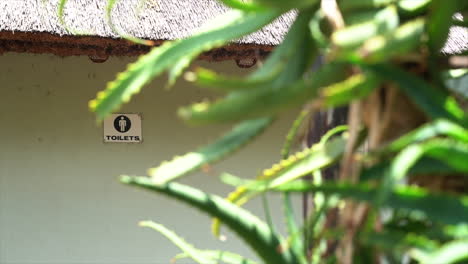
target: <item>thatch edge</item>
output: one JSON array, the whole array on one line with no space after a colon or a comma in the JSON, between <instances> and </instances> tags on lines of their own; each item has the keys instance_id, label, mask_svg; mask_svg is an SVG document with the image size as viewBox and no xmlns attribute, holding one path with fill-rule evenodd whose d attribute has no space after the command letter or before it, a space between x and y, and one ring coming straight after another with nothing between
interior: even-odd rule
<instances>
[{"instance_id":1,"label":"thatch edge","mask_svg":"<svg viewBox=\"0 0 468 264\"><path fill-rule=\"evenodd\" d=\"M111 56L138 56L149 52L152 47L137 44L124 39L120 39L92 36L64 36L43 32L22 32L0 31L0 54L8 52L45 54L52 54L63 57L70 56L88 56L92 58L105 59ZM198 59L212 61L238 60L254 58L263 59L273 50L274 46L265 45L233 43L220 48L214 49L202 54ZM158 40L154 42L156 47L160 45L166 40Z\"/></svg>"}]
</instances>

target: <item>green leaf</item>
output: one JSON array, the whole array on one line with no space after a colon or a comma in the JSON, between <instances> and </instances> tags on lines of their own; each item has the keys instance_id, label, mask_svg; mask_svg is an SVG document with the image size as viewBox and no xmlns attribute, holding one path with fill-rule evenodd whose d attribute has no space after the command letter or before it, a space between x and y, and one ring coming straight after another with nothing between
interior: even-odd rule
<instances>
[{"instance_id":1,"label":"green leaf","mask_svg":"<svg viewBox=\"0 0 468 264\"><path fill-rule=\"evenodd\" d=\"M309 174L314 171L327 167L337 160L344 152L346 143L346 139L342 137L338 137L330 140L325 144L315 144L311 149L304 152L301 152L279 163L264 171L264 175L271 179L268 183L268 188L273 188L292 181Z\"/></svg>"},{"instance_id":2,"label":"green leaf","mask_svg":"<svg viewBox=\"0 0 468 264\"><path fill-rule=\"evenodd\" d=\"M60 25L69 33L73 34L74 35L95 35L95 34L88 32L71 28L68 26L65 20L65 14L64 16L66 4L69 0L59 0L57 10L57 14ZM44 3L44 0L41 1Z\"/></svg>"},{"instance_id":3,"label":"green leaf","mask_svg":"<svg viewBox=\"0 0 468 264\"><path fill-rule=\"evenodd\" d=\"M309 9L301 10L292 26L291 26L282 43L277 47L260 68L248 76L248 80L268 79L274 73L278 73L278 74L271 84L272 87L280 87L299 78L310 69L309 67L316 54L314 50L314 45L309 36L304 35L304 31L307 30L307 24L315 9Z\"/></svg>"},{"instance_id":4,"label":"green leaf","mask_svg":"<svg viewBox=\"0 0 468 264\"><path fill-rule=\"evenodd\" d=\"M390 5L385 8L379 10L371 11L373 16L369 16L368 12L361 14L368 19L360 22L337 30L332 33L331 38L333 44L342 49L349 49L357 47L370 38L378 35L385 34L397 28L399 24L399 19L395 5Z\"/></svg>"},{"instance_id":5,"label":"green leaf","mask_svg":"<svg viewBox=\"0 0 468 264\"><path fill-rule=\"evenodd\" d=\"M284 212L286 220L286 226L288 231L290 242L291 248L296 254L299 258L300 264L308 264L305 254L304 244L301 239L301 234L298 228L296 223L290 196L289 193L283 193L283 204Z\"/></svg>"},{"instance_id":6,"label":"green leaf","mask_svg":"<svg viewBox=\"0 0 468 264\"><path fill-rule=\"evenodd\" d=\"M221 261L222 263L231 264L257 264L257 263L251 260L247 259L240 255L226 251L210 250L200 250L200 254L201 254L206 258L210 259L213 263L217 263ZM185 252L174 257L175 260L182 259L189 257Z\"/></svg>"},{"instance_id":7,"label":"green leaf","mask_svg":"<svg viewBox=\"0 0 468 264\"><path fill-rule=\"evenodd\" d=\"M203 28L200 33L196 34L190 38L171 42L167 42L160 47L154 49L149 53L139 58L137 62L130 64L126 71L118 75L116 80L108 84L107 89L99 93L96 99L90 102L90 107L92 111L96 112L98 120L102 120L105 116L115 110L124 102L129 101L131 96L140 91L141 87L146 84L153 78L165 71L177 65L172 78L179 73L182 68L190 61L203 52L223 45L229 41L243 36L256 30L269 23L275 18L280 15L280 11L274 10L272 11L250 13L239 11L230 11L222 16L223 22L219 17L215 22L211 21L208 27Z\"/></svg>"},{"instance_id":8,"label":"green leaf","mask_svg":"<svg viewBox=\"0 0 468 264\"><path fill-rule=\"evenodd\" d=\"M412 144L419 143L438 136L446 136L463 142L468 143L468 130L450 121L442 119L439 119L424 125L406 134L395 140L386 146L367 156L371 157L375 155L381 156L390 154L396 152L398 152ZM450 166L449 166L444 162L427 157L423 157L415 162L407 174L413 175L424 174L443 174L457 172L462 172ZM390 162L384 161L364 170L359 178L363 181L382 178L386 173L390 166Z\"/></svg>"},{"instance_id":9,"label":"green leaf","mask_svg":"<svg viewBox=\"0 0 468 264\"><path fill-rule=\"evenodd\" d=\"M208 250L203 250L197 249L173 232L162 225L151 221L142 221L139 225L143 227L147 227L152 229L160 233L170 240L173 244L180 248L184 253L178 254L174 259L190 258L201 264L213 263L217 263L221 261L228 264L257 264L253 261L245 258L237 254L230 252L226 251Z\"/></svg>"},{"instance_id":10,"label":"green leaf","mask_svg":"<svg viewBox=\"0 0 468 264\"><path fill-rule=\"evenodd\" d=\"M221 75L207 69L199 68L194 72L189 72L185 74L186 81L190 81L201 87L206 87L211 88L218 91L227 91L242 90L253 89L259 87L271 85L277 77L280 71L277 70L271 71L270 75L264 78L254 78L250 77L244 78L239 78Z\"/></svg>"},{"instance_id":11,"label":"green leaf","mask_svg":"<svg viewBox=\"0 0 468 264\"><path fill-rule=\"evenodd\" d=\"M195 261L200 264L207 264L210 260L204 256L200 251L191 245L187 243L184 239L180 237L175 233L162 225L151 221L143 221L138 224L143 227L147 227L152 229L162 234L163 235Z\"/></svg>"},{"instance_id":12,"label":"green leaf","mask_svg":"<svg viewBox=\"0 0 468 264\"><path fill-rule=\"evenodd\" d=\"M467 164L468 156L468 144L452 140L446 139L434 139L422 145L425 155L435 158L444 162L448 165L461 172L468 173L468 162Z\"/></svg>"},{"instance_id":13,"label":"green leaf","mask_svg":"<svg viewBox=\"0 0 468 264\"><path fill-rule=\"evenodd\" d=\"M416 234L413 232L403 232L396 230L384 230L381 232L369 232L361 234L360 238L363 243L370 246L375 246L386 251L393 252L398 252L403 253L410 249L432 250L436 249L438 243L423 235Z\"/></svg>"},{"instance_id":14,"label":"green leaf","mask_svg":"<svg viewBox=\"0 0 468 264\"><path fill-rule=\"evenodd\" d=\"M301 126L306 117L310 115L310 110L308 109L303 109L299 114L294 121L293 124L287 134L285 143L281 151L281 156L283 159L287 159L290 153L292 145L294 141L295 140Z\"/></svg>"},{"instance_id":15,"label":"green leaf","mask_svg":"<svg viewBox=\"0 0 468 264\"><path fill-rule=\"evenodd\" d=\"M66 24L64 18L64 14L65 6L68 1L69 0L60 0L58 6L58 11L57 9L58 15L58 17L60 24L64 25L66 28Z\"/></svg>"},{"instance_id":16,"label":"green leaf","mask_svg":"<svg viewBox=\"0 0 468 264\"><path fill-rule=\"evenodd\" d=\"M251 90L257 88L274 89L282 87L296 80L304 74L309 69L309 65L314 55L310 51L314 49L311 47L310 38L303 33L314 9L301 11L289 30L281 45L275 48L273 52L266 61L260 68L243 79L228 77L202 70L196 73L190 73L185 77L190 81L194 81L199 84L225 91L244 90ZM299 49L304 52L298 52Z\"/></svg>"},{"instance_id":17,"label":"green leaf","mask_svg":"<svg viewBox=\"0 0 468 264\"><path fill-rule=\"evenodd\" d=\"M450 226L445 226L443 232L445 235L458 239L464 239L468 238L468 223L466 224L462 224Z\"/></svg>"},{"instance_id":18,"label":"green leaf","mask_svg":"<svg viewBox=\"0 0 468 264\"><path fill-rule=\"evenodd\" d=\"M400 26L393 32L373 37L368 40L358 49L356 54L350 54L347 52L343 52L343 54L339 54L340 57L353 57L361 59L365 61L374 63L381 62L385 62L396 56L403 57L405 53L410 52L421 44L421 39L423 35L425 27L425 21L422 17L412 20Z\"/></svg>"},{"instance_id":19,"label":"green leaf","mask_svg":"<svg viewBox=\"0 0 468 264\"><path fill-rule=\"evenodd\" d=\"M275 164L270 168L263 171L261 175L257 176L258 182L254 183L261 186L274 187L299 178L312 172L328 166L334 162L343 152L346 144L344 138L335 138L323 144L317 144L308 149L290 156L286 159L281 160L279 163ZM245 203L250 199L263 192L262 190L256 191L249 190L251 185L243 185L237 187L234 191L230 193L226 199L238 205L241 205ZM213 234L218 235L219 233L220 223L215 220L212 226ZM225 174L222 178L223 182L227 178L232 178L232 176Z\"/></svg>"},{"instance_id":20,"label":"green leaf","mask_svg":"<svg viewBox=\"0 0 468 264\"><path fill-rule=\"evenodd\" d=\"M423 14L425 12L426 12L432 0L401 0L397 2L398 10L398 12L401 16L406 17L412 17Z\"/></svg>"},{"instance_id":21,"label":"green leaf","mask_svg":"<svg viewBox=\"0 0 468 264\"><path fill-rule=\"evenodd\" d=\"M203 102L179 109L178 115L191 124L204 124L218 122L228 122L273 115L289 107L301 105L308 101L316 91L303 81L299 81L295 83L279 89L272 89L268 87L242 92L236 92L228 95L228 96L213 103Z\"/></svg>"},{"instance_id":22,"label":"green leaf","mask_svg":"<svg viewBox=\"0 0 468 264\"><path fill-rule=\"evenodd\" d=\"M329 43L330 41L328 36L323 32L321 24L324 24L325 19L326 21L325 15L322 9L320 9L315 12L309 23L309 28L311 36L313 40L319 48L323 49L325 50L329 48Z\"/></svg>"},{"instance_id":23,"label":"green leaf","mask_svg":"<svg viewBox=\"0 0 468 264\"><path fill-rule=\"evenodd\" d=\"M115 5L119 0L107 0L106 11L106 18L107 24L111 29L111 30L115 32L121 37L128 40L139 44L146 45L154 45L154 42L149 40L142 39L131 36L120 31L115 25L112 18L112 11Z\"/></svg>"},{"instance_id":24,"label":"green leaf","mask_svg":"<svg viewBox=\"0 0 468 264\"><path fill-rule=\"evenodd\" d=\"M287 1L279 0L254 0L251 2L260 4L266 6L276 8L280 8L286 10L292 9L295 8L304 8L316 5L319 1L317 0L291 0Z\"/></svg>"},{"instance_id":25,"label":"green leaf","mask_svg":"<svg viewBox=\"0 0 468 264\"><path fill-rule=\"evenodd\" d=\"M453 173L463 173L463 171L457 169L452 167L441 161L434 158L426 157L422 157L421 159L417 160L415 164L409 169L408 174L409 176L416 175L425 175L440 176ZM378 180L383 178L390 166L390 161L385 161L364 169L362 170L359 180L361 181Z\"/></svg>"},{"instance_id":26,"label":"green leaf","mask_svg":"<svg viewBox=\"0 0 468 264\"><path fill-rule=\"evenodd\" d=\"M380 79L373 75L368 73L369 74L356 74L341 82L338 82L331 85L323 88L320 93L325 106L328 107L334 107L343 105L347 104L353 100L356 100L364 97L370 94L380 83Z\"/></svg>"},{"instance_id":27,"label":"green leaf","mask_svg":"<svg viewBox=\"0 0 468 264\"><path fill-rule=\"evenodd\" d=\"M75 35L79 35L82 34L73 29L68 26L65 20L65 15L64 15L66 3L70 0L59 0L58 6L57 9L57 14L60 25L64 27L65 30Z\"/></svg>"},{"instance_id":28,"label":"green leaf","mask_svg":"<svg viewBox=\"0 0 468 264\"><path fill-rule=\"evenodd\" d=\"M339 125L329 130L324 134L320 140L320 144L326 144L330 139L338 134L343 132L348 131L349 128L348 125Z\"/></svg>"},{"instance_id":29,"label":"green leaf","mask_svg":"<svg viewBox=\"0 0 468 264\"><path fill-rule=\"evenodd\" d=\"M205 193L195 188L174 182L161 185L154 184L150 178L144 177L139 177L121 176L121 182L134 186L158 193L163 194L199 209L203 212L219 219L230 228L252 248L262 259L266 263L291 264L298 263L296 255L291 250L282 248L278 236L262 221L248 211L233 204L216 195Z\"/></svg>"},{"instance_id":30,"label":"green leaf","mask_svg":"<svg viewBox=\"0 0 468 264\"><path fill-rule=\"evenodd\" d=\"M385 172L383 179L378 189L380 190L377 194L376 198L376 202L377 208L384 205L385 203L398 181L400 181L406 177L408 172L413 165L420 159L424 152L420 146L415 145L411 145L402 151L393 159L389 168L388 172Z\"/></svg>"},{"instance_id":31,"label":"green leaf","mask_svg":"<svg viewBox=\"0 0 468 264\"><path fill-rule=\"evenodd\" d=\"M179 109L179 115L190 123L199 124L217 122L228 122L268 115L269 116L273 115L282 109L302 104L315 93L314 89L308 89L308 85L302 79L304 73L308 71L315 54L309 35L303 33L314 10L312 9L301 11L282 44L278 47L261 68L248 77L249 81L269 78L273 72L279 69L285 69L272 79L270 84L265 84L253 89L245 89L232 92L225 97L212 103L208 102L203 102Z\"/></svg>"},{"instance_id":32,"label":"green leaf","mask_svg":"<svg viewBox=\"0 0 468 264\"><path fill-rule=\"evenodd\" d=\"M389 145L384 147L380 150L378 152L382 153L395 152L399 151L410 144L417 143L424 141L433 137L440 136L442 135L451 137L451 138L459 140L463 142L468 142L468 130L451 121L442 119L438 119L426 124L421 127L414 130L404 135L390 143Z\"/></svg>"},{"instance_id":33,"label":"green leaf","mask_svg":"<svg viewBox=\"0 0 468 264\"><path fill-rule=\"evenodd\" d=\"M440 222L451 225L455 225L463 223L468 223L468 196L457 196L441 193L431 193L421 188L404 186L397 186L390 194L383 206L389 208L409 210L421 212L428 216L431 220ZM287 183L276 187L270 190L285 192L322 192L328 195L337 195L341 197L369 203L375 205L377 202L375 198L380 190L369 184L326 183L321 185L315 185L309 182L303 181L294 181L296 182ZM259 190L260 187L252 185L251 189Z\"/></svg>"},{"instance_id":34,"label":"green leaf","mask_svg":"<svg viewBox=\"0 0 468 264\"><path fill-rule=\"evenodd\" d=\"M454 69L448 70L442 73L442 74L446 80L462 78L467 76L468 74L468 68L462 68L458 69Z\"/></svg>"},{"instance_id":35,"label":"green leaf","mask_svg":"<svg viewBox=\"0 0 468 264\"><path fill-rule=\"evenodd\" d=\"M176 157L171 161L162 163L158 167L150 169L148 172L154 182L160 184L168 182L178 178L199 168L204 165L212 163L222 158L238 149L259 134L271 123L272 119L270 118L263 118L261 119L251 120L245 121L236 126L228 133L213 143L199 149L194 152L190 152L180 157Z\"/></svg>"},{"instance_id":36,"label":"green leaf","mask_svg":"<svg viewBox=\"0 0 468 264\"><path fill-rule=\"evenodd\" d=\"M406 233L410 233L426 237L434 241L446 241L456 237L446 231L448 225L446 225L432 221L422 214L418 212L413 212L405 210L393 210L390 219L383 224L383 228L389 232ZM454 227L464 226L464 224L461 224Z\"/></svg>"},{"instance_id":37,"label":"green leaf","mask_svg":"<svg viewBox=\"0 0 468 264\"><path fill-rule=\"evenodd\" d=\"M389 223L387 220L383 227L390 232L401 233L420 236L427 238L438 244L446 242L453 239L467 238L467 232L468 223L462 223L455 225L449 225L429 219L428 216L418 211L402 210L391 210L391 219ZM432 251L436 247L431 247Z\"/></svg>"},{"instance_id":38,"label":"green leaf","mask_svg":"<svg viewBox=\"0 0 468 264\"><path fill-rule=\"evenodd\" d=\"M465 114L461 108L457 104L454 98L445 93L440 89L434 87L422 79L393 66L379 64L381 65L368 65L362 66L384 79L395 82L402 91L424 112L433 119L444 118L462 124L467 124Z\"/></svg>"},{"instance_id":39,"label":"green leaf","mask_svg":"<svg viewBox=\"0 0 468 264\"><path fill-rule=\"evenodd\" d=\"M276 88L270 87L261 87L257 89L242 91L238 91L231 93L227 96L213 103L206 102L198 103L188 107L180 108L179 115L190 123L197 124L203 124L217 122L225 122L234 121L268 115L273 115L285 109L302 105L316 96L319 88L328 85L333 81L340 78L344 74L341 70L344 66L335 64L329 64L315 72L310 79L304 80L301 79Z\"/></svg>"},{"instance_id":40,"label":"green leaf","mask_svg":"<svg viewBox=\"0 0 468 264\"><path fill-rule=\"evenodd\" d=\"M288 157L275 164L270 168L263 171L261 175L257 177L257 180L245 185L238 186L235 191L229 194L227 200L240 205L246 202L251 198L266 190L277 187L300 178L313 172L324 168L330 165L340 157L344 151L346 143L345 139L341 137L329 140L326 144L316 144L309 148ZM229 185L229 180L234 177L225 174L223 181L227 180ZM253 184L259 188L253 192L251 184Z\"/></svg>"},{"instance_id":41,"label":"green leaf","mask_svg":"<svg viewBox=\"0 0 468 264\"><path fill-rule=\"evenodd\" d=\"M442 263L446 264L455 263L462 260L468 260L468 239L463 239L461 240L457 240L451 241L445 244L437 250L432 252L426 252L420 249L414 249L410 251L410 256L414 258L422 263L429 264L438 264Z\"/></svg>"},{"instance_id":42,"label":"green leaf","mask_svg":"<svg viewBox=\"0 0 468 264\"><path fill-rule=\"evenodd\" d=\"M168 81L166 87L167 88L169 88L174 85L177 79L190 64L195 57L190 57L188 56L180 59L171 66L169 67L168 72Z\"/></svg>"},{"instance_id":43,"label":"green leaf","mask_svg":"<svg viewBox=\"0 0 468 264\"><path fill-rule=\"evenodd\" d=\"M265 10L265 7L253 1L245 2L247 1L239 0L221 0L219 1L225 4L225 5L230 7L233 8L245 11L260 11Z\"/></svg>"},{"instance_id":44,"label":"green leaf","mask_svg":"<svg viewBox=\"0 0 468 264\"><path fill-rule=\"evenodd\" d=\"M468 68L464 68L466 69L456 69L447 71L442 74L443 82L444 80L444 85L451 91L455 93L465 100L468 100L468 89L466 89L466 87L468 83ZM467 111L466 107L465 107L464 111Z\"/></svg>"},{"instance_id":45,"label":"green leaf","mask_svg":"<svg viewBox=\"0 0 468 264\"><path fill-rule=\"evenodd\" d=\"M395 2L397 1L395 0L356 0L352 1L344 0L339 0L339 4L338 2L339 7L342 12L347 12L355 10L364 9L371 9L386 6Z\"/></svg>"},{"instance_id":46,"label":"green leaf","mask_svg":"<svg viewBox=\"0 0 468 264\"><path fill-rule=\"evenodd\" d=\"M380 186L378 194L375 199L377 207L384 204L397 182L405 178L410 170L418 160L425 155L434 158L436 158L444 162L448 165L464 172L468 172L468 165L466 161L468 157L468 144L464 144L456 141L443 139L432 139L432 140L419 144L414 144L409 146L400 152L393 160L388 170L384 175L383 180Z\"/></svg>"}]
</instances>

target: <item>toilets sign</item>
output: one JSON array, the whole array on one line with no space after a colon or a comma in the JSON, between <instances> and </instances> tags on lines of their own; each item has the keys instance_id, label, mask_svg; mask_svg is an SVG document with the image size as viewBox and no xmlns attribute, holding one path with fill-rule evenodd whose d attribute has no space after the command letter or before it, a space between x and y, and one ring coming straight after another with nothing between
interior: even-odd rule
<instances>
[{"instance_id":1,"label":"toilets sign","mask_svg":"<svg viewBox=\"0 0 468 264\"><path fill-rule=\"evenodd\" d=\"M104 120L104 142L130 143L139 143L142 141L141 124L141 116L138 114L128 114L122 113L120 114L113 114Z\"/></svg>"}]
</instances>

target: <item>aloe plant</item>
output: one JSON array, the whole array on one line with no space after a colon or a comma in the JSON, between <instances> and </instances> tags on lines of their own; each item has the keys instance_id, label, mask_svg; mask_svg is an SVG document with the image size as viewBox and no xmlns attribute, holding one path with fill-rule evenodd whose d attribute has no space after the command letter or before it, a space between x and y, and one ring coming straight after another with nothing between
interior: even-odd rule
<instances>
[{"instance_id":1,"label":"aloe plant","mask_svg":"<svg viewBox=\"0 0 468 264\"><path fill-rule=\"evenodd\" d=\"M468 263L468 122L465 92L447 88L446 84L467 75L467 70L459 70L457 76L447 73L449 69L438 62L450 60L440 54L440 49L447 40L449 29L453 24L466 27L466 21L451 20L454 12L468 12L467 1L442 0L290 0L220 0L233 10L219 17L190 38L167 42L135 61L90 102L90 108L100 121L141 90L150 80L168 71L170 86L201 52L220 46L259 29L281 15L294 9L298 13L282 44L275 48L260 68L246 77L226 76L202 69L185 74L186 79L199 86L223 92L225 96L213 102L203 102L183 107L177 112L187 123L200 124L227 122L240 122L233 130L213 143L150 169L149 176L122 176L123 183L173 198L199 209L215 219L213 231L216 235L221 223L231 229L257 253L262 263L277 264L340 263ZM280 160L252 179L223 174L222 180L236 188L225 199L176 182L204 165L214 163L250 141L267 127L277 114L290 108L302 109L287 136ZM302 124L313 112L343 105L350 105L349 124L333 129L318 143L292 154L291 146ZM282 239L271 227L243 208L242 204L266 192L282 192L288 236ZM175 258L190 258L199 263L255 263L232 252L196 249L165 227L149 220L140 224L160 232L184 252ZM295 223L289 195L295 192L313 195L315 208L304 223ZM324 169L340 164L339 178L323 179ZM111 12L117 0L108 0L107 16L112 27ZM312 65L319 57L327 63L311 72ZM62 21L63 9L68 0L61 0L58 12ZM456 187L443 184L446 179L456 183ZM468 89L465 77L460 89ZM130 36L122 36L139 42Z\"/></svg>"}]
</instances>

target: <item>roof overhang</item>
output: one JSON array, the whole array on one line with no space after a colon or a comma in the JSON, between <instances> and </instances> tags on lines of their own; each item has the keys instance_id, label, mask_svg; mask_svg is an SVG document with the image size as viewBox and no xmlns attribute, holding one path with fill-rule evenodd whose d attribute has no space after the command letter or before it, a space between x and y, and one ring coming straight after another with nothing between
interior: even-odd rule
<instances>
[{"instance_id":1,"label":"roof overhang","mask_svg":"<svg viewBox=\"0 0 468 264\"><path fill-rule=\"evenodd\" d=\"M106 59L110 56L136 56L147 53L152 47L134 43L128 40L93 36L63 36L42 32L22 32L0 31L0 54L5 52L34 53L38 54L45 53L61 56L88 56L92 59L97 61ZM268 55L274 47L270 45L247 44L239 43L233 43L220 48L211 50L200 55L199 59L212 61L235 60L239 60L255 58L262 59ZM154 41L156 46L161 45L165 40Z\"/></svg>"}]
</instances>

